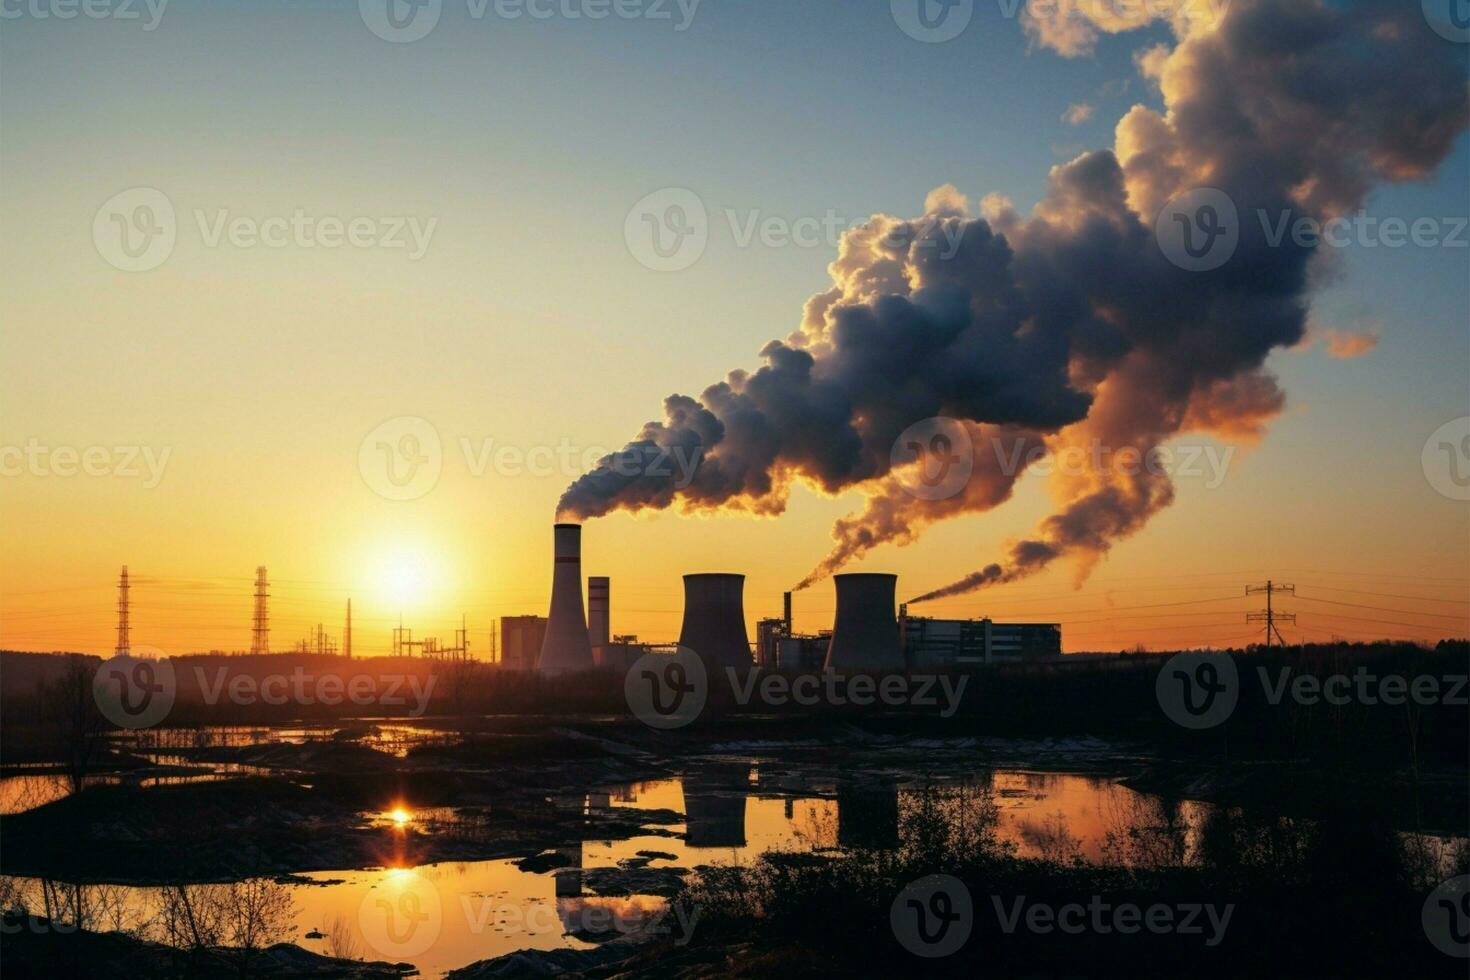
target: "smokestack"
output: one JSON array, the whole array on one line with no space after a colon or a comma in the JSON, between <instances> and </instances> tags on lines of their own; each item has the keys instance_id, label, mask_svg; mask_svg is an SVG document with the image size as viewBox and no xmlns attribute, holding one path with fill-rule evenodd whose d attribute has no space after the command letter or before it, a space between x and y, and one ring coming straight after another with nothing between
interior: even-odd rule
<instances>
[{"instance_id":1,"label":"smokestack","mask_svg":"<svg viewBox=\"0 0 1470 980\"><path fill-rule=\"evenodd\" d=\"M588 577L587 593L588 597L588 630L591 647L607 646L610 642L610 579L605 576Z\"/></svg>"},{"instance_id":2,"label":"smokestack","mask_svg":"<svg viewBox=\"0 0 1470 980\"><path fill-rule=\"evenodd\" d=\"M552 594L546 632L537 663L537 670L547 676L589 669L594 666L582 597L580 551L581 525L568 523L559 523L554 526L554 568Z\"/></svg>"},{"instance_id":3,"label":"smokestack","mask_svg":"<svg viewBox=\"0 0 1470 980\"><path fill-rule=\"evenodd\" d=\"M903 670L904 663L895 613L896 574L855 573L834 575L837 601L835 621L825 664L828 670Z\"/></svg>"},{"instance_id":4,"label":"smokestack","mask_svg":"<svg viewBox=\"0 0 1470 980\"><path fill-rule=\"evenodd\" d=\"M744 668L752 665L743 609L743 574L707 573L684 575L685 605L679 644L693 650L710 666Z\"/></svg>"},{"instance_id":5,"label":"smokestack","mask_svg":"<svg viewBox=\"0 0 1470 980\"><path fill-rule=\"evenodd\" d=\"M793 622L792 611L792 591L787 591L783 593L783 622L784 634L788 636L792 635L792 626Z\"/></svg>"}]
</instances>

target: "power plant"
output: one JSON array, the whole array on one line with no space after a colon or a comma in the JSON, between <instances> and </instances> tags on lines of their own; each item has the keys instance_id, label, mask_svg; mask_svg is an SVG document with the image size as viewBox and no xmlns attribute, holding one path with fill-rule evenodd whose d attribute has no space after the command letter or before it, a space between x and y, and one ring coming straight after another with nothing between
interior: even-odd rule
<instances>
[{"instance_id":1,"label":"power plant","mask_svg":"<svg viewBox=\"0 0 1470 980\"><path fill-rule=\"evenodd\" d=\"M1060 625L1053 623L996 623L989 619L953 620L908 616L906 607L896 608L896 575L883 573L847 573L833 576L837 604L831 630L799 635L793 628L791 592L784 594L782 617L759 620L754 656L744 616L744 574L720 572L684 574L684 604L678 644L699 654L711 670L740 669L756 664L767 669L887 672L1047 659L1061 656ZM672 653L673 644L639 643L637 636L613 634L609 577L588 577L585 607L581 571L581 524L555 523L553 588L548 616L505 617L501 622L501 668L557 675L596 668L626 671L637 658L651 652Z\"/></svg>"},{"instance_id":2,"label":"power plant","mask_svg":"<svg viewBox=\"0 0 1470 980\"><path fill-rule=\"evenodd\" d=\"M545 638L535 667L540 674L552 676L590 669L594 663L583 602L581 578L581 525L572 523L556 523L554 527L554 564L552 593Z\"/></svg>"},{"instance_id":3,"label":"power plant","mask_svg":"<svg viewBox=\"0 0 1470 980\"><path fill-rule=\"evenodd\" d=\"M896 575L872 573L848 573L834 576L837 600L833 630L824 665L828 670L900 671L905 667L898 623L895 613Z\"/></svg>"},{"instance_id":4,"label":"power plant","mask_svg":"<svg viewBox=\"0 0 1470 980\"><path fill-rule=\"evenodd\" d=\"M748 668L752 663L743 605L744 575L728 573L702 573L683 575L685 599L679 645L695 651L711 669Z\"/></svg>"},{"instance_id":5,"label":"power plant","mask_svg":"<svg viewBox=\"0 0 1470 980\"><path fill-rule=\"evenodd\" d=\"M673 654L679 646L696 652L712 672L756 666L767 670L888 672L1051 660L1063 655L1059 623L998 623L988 619L946 619L910 616L906 605L895 610L896 574L848 573L833 576L837 604L831 629L799 634L793 626L792 592L784 592L781 617L761 618L756 624L756 644L752 650L744 610L745 575L728 571L684 574L684 601L678 644L641 642L636 635L613 632L610 577L587 577L585 607L581 569L581 524L553 524L553 585L548 616L500 616L491 635L489 664L509 671L534 671L550 676L595 669L625 672L641 657L651 653ZM392 656L470 661L469 627L463 617L452 646L433 636L417 639L401 617L392 632ZM353 602L348 598L340 645L318 622L290 653L353 657ZM269 581L266 566L256 568L250 653L270 654ZM129 567L123 565L118 580L116 656L131 653ZM1289 591L1270 582L1259 591Z\"/></svg>"}]
</instances>

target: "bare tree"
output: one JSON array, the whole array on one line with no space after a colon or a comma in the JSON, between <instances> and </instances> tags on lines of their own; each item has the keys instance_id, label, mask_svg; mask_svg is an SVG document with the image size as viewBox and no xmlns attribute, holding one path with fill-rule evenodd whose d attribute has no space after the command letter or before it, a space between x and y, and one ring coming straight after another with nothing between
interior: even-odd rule
<instances>
[{"instance_id":1,"label":"bare tree","mask_svg":"<svg viewBox=\"0 0 1470 980\"><path fill-rule=\"evenodd\" d=\"M283 939L290 932L295 907L289 888L267 877L253 877L224 886L224 926L229 945L239 952L241 975L247 975L254 954Z\"/></svg>"},{"instance_id":2,"label":"bare tree","mask_svg":"<svg viewBox=\"0 0 1470 980\"><path fill-rule=\"evenodd\" d=\"M328 953L337 958L354 960L361 959L361 948L359 944L350 919L340 913L333 913L322 930L324 934Z\"/></svg>"},{"instance_id":3,"label":"bare tree","mask_svg":"<svg viewBox=\"0 0 1470 980\"><path fill-rule=\"evenodd\" d=\"M294 903L288 887L266 877L252 877L227 884L189 884L164 886L161 893L159 920L165 942L197 958L211 951L227 950L236 957L240 975L248 976L256 953L284 938L291 929L294 912Z\"/></svg>"},{"instance_id":4,"label":"bare tree","mask_svg":"<svg viewBox=\"0 0 1470 980\"><path fill-rule=\"evenodd\" d=\"M82 655L68 654L67 662L59 676L38 686L38 699L43 727L50 734L59 753L73 792L78 792L108 726L94 698L93 685L98 665Z\"/></svg>"}]
</instances>

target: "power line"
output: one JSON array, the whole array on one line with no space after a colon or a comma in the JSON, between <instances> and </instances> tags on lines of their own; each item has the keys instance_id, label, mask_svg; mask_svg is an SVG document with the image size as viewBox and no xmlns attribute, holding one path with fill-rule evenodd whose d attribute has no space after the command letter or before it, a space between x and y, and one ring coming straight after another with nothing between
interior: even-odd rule
<instances>
[{"instance_id":1,"label":"power line","mask_svg":"<svg viewBox=\"0 0 1470 980\"><path fill-rule=\"evenodd\" d=\"M1458 623L1464 623L1470 620L1470 612L1463 616L1455 616L1448 614L1441 614L1358 603L1331 600L1307 596L1298 596L1303 601L1320 603L1416 616L1449 619Z\"/></svg>"},{"instance_id":2,"label":"power line","mask_svg":"<svg viewBox=\"0 0 1470 980\"><path fill-rule=\"evenodd\" d=\"M1275 612L1273 608L1273 597L1276 592L1295 595L1295 586L1275 584L1269 578L1263 586L1246 586L1244 595L1261 594L1266 595L1266 606L1263 612L1246 614L1247 622L1264 622L1265 644L1268 648L1272 645L1272 634L1285 646L1285 641L1277 626L1277 622L1295 623L1296 619L1294 614L1284 614Z\"/></svg>"},{"instance_id":3,"label":"power line","mask_svg":"<svg viewBox=\"0 0 1470 980\"><path fill-rule=\"evenodd\" d=\"M1448 599L1437 597L1384 593L1373 591L1341 588L1309 583L1307 587L1321 590L1373 596L1383 598L1391 598L1415 601L1431 602L1453 604L1463 606L1470 605L1470 596L1463 598Z\"/></svg>"}]
</instances>

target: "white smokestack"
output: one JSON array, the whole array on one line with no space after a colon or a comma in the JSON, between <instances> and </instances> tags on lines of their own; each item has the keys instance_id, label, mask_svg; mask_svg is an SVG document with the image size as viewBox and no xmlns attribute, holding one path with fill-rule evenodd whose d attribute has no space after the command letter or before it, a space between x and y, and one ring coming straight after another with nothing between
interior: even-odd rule
<instances>
[{"instance_id":1,"label":"white smokestack","mask_svg":"<svg viewBox=\"0 0 1470 980\"><path fill-rule=\"evenodd\" d=\"M590 642L593 648L610 645L610 579L605 576L594 576L588 578L587 592L588 596L588 630Z\"/></svg>"},{"instance_id":2,"label":"white smokestack","mask_svg":"<svg viewBox=\"0 0 1470 980\"><path fill-rule=\"evenodd\" d=\"M836 614L825 666L833 670L903 670L904 662L895 612L896 574L855 573L834 575L836 590Z\"/></svg>"},{"instance_id":3,"label":"white smokestack","mask_svg":"<svg viewBox=\"0 0 1470 980\"><path fill-rule=\"evenodd\" d=\"M593 661L582 597L580 552L581 525L559 522L554 527L554 568L552 594L546 633L537 664L538 671L546 676L591 669Z\"/></svg>"}]
</instances>

